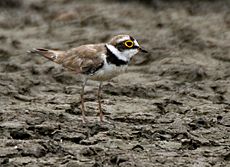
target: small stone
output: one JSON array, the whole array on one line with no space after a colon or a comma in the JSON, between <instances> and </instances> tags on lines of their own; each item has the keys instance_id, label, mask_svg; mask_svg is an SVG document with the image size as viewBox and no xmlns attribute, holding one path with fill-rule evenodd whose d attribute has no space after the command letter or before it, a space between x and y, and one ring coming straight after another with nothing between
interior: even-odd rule
<instances>
[{"instance_id":1,"label":"small stone","mask_svg":"<svg viewBox=\"0 0 230 167\"><path fill-rule=\"evenodd\" d=\"M30 156L38 158L42 157L46 155L46 150L42 146L38 144L35 144L30 147L28 148L23 148L22 153L23 156Z\"/></svg>"}]
</instances>

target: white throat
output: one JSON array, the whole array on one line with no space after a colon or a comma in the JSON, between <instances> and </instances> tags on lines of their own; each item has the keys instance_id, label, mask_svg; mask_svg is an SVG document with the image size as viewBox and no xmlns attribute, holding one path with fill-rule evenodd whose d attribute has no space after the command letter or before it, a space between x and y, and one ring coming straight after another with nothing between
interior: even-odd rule
<instances>
[{"instance_id":1,"label":"white throat","mask_svg":"<svg viewBox=\"0 0 230 167\"><path fill-rule=\"evenodd\" d=\"M118 50L115 46L108 44L106 44L106 47L116 56L117 56L118 59L128 62L126 61L130 61L131 56L132 58L137 52L138 54L138 50L136 49L129 49L122 52Z\"/></svg>"}]
</instances>

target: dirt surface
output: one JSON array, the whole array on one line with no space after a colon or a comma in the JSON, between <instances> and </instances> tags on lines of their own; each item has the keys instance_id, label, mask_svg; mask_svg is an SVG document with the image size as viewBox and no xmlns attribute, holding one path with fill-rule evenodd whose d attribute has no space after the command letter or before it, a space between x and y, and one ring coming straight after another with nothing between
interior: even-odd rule
<instances>
[{"instance_id":1,"label":"dirt surface","mask_svg":"<svg viewBox=\"0 0 230 167\"><path fill-rule=\"evenodd\" d=\"M95 1L85 0L79 1L71 0L35 1L23 0L6 0L0 2L0 153L0 166L6 167L11 166L42 167L47 166L75 167L79 166L88 167L115 166L130 167L128 166L145 167L177 166L186 167L225 167L230 166L230 37L230 4L229 0L217 1L169 1L165 0L139 1L115 1L107 0ZM60 66L53 63L42 57L26 54L27 50L36 47L67 49L83 44L105 42L111 37L121 33L129 34L137 38L140 44L150 52L146 55L138 54L132 63L127 73L121 75L110 82L104 83L103 104L106 120L111 123L100 124L98 120L98 110L95 95L99 83L91 81L86 85L86 100L87 116L90 122L86 124L82 123L79 107L79 96L81 85L81 77L68 73Z\"/></svg>"}]
</instances>

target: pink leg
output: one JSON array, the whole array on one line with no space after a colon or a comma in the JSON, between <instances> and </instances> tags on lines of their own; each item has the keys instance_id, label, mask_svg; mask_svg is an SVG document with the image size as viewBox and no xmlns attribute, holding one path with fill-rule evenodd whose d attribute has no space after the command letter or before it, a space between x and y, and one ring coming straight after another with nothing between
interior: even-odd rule
<instances>
[{"instance_id":1,"label":"pink leg","mask_svg":"<svg viewBox=\"0 0 230 167\"><path fill-rule=\"evenodd\" d=\"M99 117L101 122L103 122L103 113L101 105L101 94L102 86L102 82L100 82L100 85L99 85L97 97L98 97L98 102L100 114Z\"/></svg>"},{"instance_id":2,"label":"pink leg","mask_svg":"<svg viewBox=\"0 0 230 167\"><path fill-rule=\"evenodd\" d=\"M82 120L84 124L87 120L85 116L85 112L84 99L84 89L87 81L85 78L85 80L82 84L81 94L80 97L81 101L81 105L82 119Z\"/></svg>"}]
</instances>

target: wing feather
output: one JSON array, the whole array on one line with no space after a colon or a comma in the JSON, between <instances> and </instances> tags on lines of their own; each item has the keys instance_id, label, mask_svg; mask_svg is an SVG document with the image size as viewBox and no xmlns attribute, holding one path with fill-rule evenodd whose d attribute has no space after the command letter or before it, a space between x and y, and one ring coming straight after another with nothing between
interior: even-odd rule
<instances>
[{"instance_id":1,"label":"wing feather","mask_svg":"<svg viewBox=\"0 0 230 167\"><path fill-rule=\"evenodd\" d=\"M66 52L66 58L64 59L62 64L64 67L74 69L76 73L91 74L92 74L99 68L103 65L103 60L101 57L101 56L105 50L104 45L82 45L82 46L75 48L72 49Z\"/></svg>"},{"instance_id":2,"label":"wing feather","mask_svg":"<svg viewBox=\"0 0 230 167\"><path fill-rule=\"evenodd\" d=\"M30 51L30 53L36 53L45 57L57 63L62 65L66 68L77 73L88 74L92 74L96 71L101 67L103 66L103 60L101 56L105 51L105 49L104 44L98 44L94 45L90 44L88 45L84 45L65 51L59 51L41 48Z\"/></svg>"}]
</instances>

